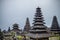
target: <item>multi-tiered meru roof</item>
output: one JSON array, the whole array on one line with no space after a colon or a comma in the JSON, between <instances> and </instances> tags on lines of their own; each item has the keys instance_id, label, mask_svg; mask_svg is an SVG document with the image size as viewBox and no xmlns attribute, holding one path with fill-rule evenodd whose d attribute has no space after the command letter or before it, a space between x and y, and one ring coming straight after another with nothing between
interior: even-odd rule
<instances>
[{"instance_id":1,"label":"multi-tiered meru roof","mask_svg":"<svg viewBox=\"0 0 60 40\"><path fill-rule=\"evenodd\" d=\"M26 20L26 23L24 27L24 32L29 32L30 28L31 30L29 19L28 17Z\"/></svg>"},{"instance_id":2,"label":"multi-tiered meru roof","mask_svg":"<svg viewBox=\"0 0 60 40\"><path fill-rule=\"evenodd\" d=\"M33 38L37 39L36 38L40 39L41 38L48 38L49 36L49 32L48 34L47 27L43 24L45 24L43 14L42 16L41 8L37 7L39 8L36 8L35 18L34 19L33 28L31 29L29 34L26 34L30 37Z\"/></svg>"},{"instance_id":3,"label":"multi-tiered meru roof","mask_svg":"<svg viewBox=\"0 0 60 40\"><path fill-rule=\"evenodd\" d=\"M57 18L58 17L54 16L53 19L50 31L56 34L60 34L60 29Z\"/></svg>"}]
</instances>

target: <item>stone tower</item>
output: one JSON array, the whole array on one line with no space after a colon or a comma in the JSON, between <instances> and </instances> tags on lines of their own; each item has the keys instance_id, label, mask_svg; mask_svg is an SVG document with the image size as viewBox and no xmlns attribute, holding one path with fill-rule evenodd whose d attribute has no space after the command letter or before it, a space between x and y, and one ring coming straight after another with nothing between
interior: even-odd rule
<instances>
[{"instance_id":1,"label":"stone tower","mask_svg":"<svg viewBox=\"0 0 60 40\"><path fill-rule=\"evenodd\" d=\"M36 8L35 18L34 19L33 28L31 29L29 34L26 35L29 36L31 39L36 40L48 40L49 38L49 33L47 31L47 27L43 24L45 24L43 14L42 16L41 8L37 7L39 8Z\"/></svg>"},{"instance_id":2,"label":"stone tower","mask_svg":"<svg viewBox=\"0 0 60 40\"><path fill-rule=\"evenodd\" d=\"M31 30L29 19L28 17L26 20L26 23L24 27L24 32L29 32L30 28Z\"/></svg>"}]
</instances>

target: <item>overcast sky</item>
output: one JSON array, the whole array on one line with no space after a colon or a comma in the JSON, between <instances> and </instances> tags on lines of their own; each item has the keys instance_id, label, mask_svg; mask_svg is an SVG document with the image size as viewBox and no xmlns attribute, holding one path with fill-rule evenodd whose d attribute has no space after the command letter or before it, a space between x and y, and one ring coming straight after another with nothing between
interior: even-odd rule
<instances>
[{"instance_id":1,"label":"overcast sky","mask_svg":"<svg viewBox=\"0 0 60 40\"><path fill-rule=\"evenodd\" d=\"M56 15L58 19L59 25L60 23L59 19L60 21L60 14L59 16L60 12L60 0L0 0L0 28L3 29L8 29L8 27L11 27L12 29L12 25L15 23L19 24L19 27L22 28L24 27L26 20L27 17L29 17L29 20L32 27L33 20L35 13L37 7L39 6L41 8L42 12L43 16L44 14L44 19L46 24L45 25L49 27L50 27L52 22L53 16L55 16Z\"/></svg>"}]
</instances>

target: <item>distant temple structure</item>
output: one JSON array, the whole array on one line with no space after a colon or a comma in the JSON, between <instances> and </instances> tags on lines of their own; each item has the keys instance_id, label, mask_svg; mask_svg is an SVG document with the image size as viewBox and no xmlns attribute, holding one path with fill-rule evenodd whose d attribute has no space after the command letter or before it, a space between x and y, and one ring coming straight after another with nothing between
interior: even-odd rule
<instances>
[{"instance_id":1,"label":"distant temple structure","mask_svg":"<svg viewBox=\"0 0 60 40\"><path fill-rule=\"evenodd\" d=\"M53 18L52 24L50 29L51 33L55 34L59 34L60 36L60 28L58 23L57 18L55 15Z\"/></svg>"},{"instance_id":2,"label":"distant temple structure","mask_svg":"<svg viewBox=\"0 0 60 40\"><path fill-rule=\"evenodd\" d=\"M26 21L26 23L23 30L24 30L25 33L28 33L31 28L30 25L29 18L27 18Z\"/></svg>"},{"instance_id":3,"label":"distant temple structure","mask_svg":"<svg viewBox=\"0 0 60 40\"><path fill-rule=\"evenodd\" d=\"M50 36L47 30L47 27L43 24L45 24L43 16L41 10L41 8L37 7L39 8L36 8L35 18L34 19L34 23L32 24L34 24L32 29L31 29L29 34L26 35L28 36L32 39L35 40L39 39L37 40L48 40L49 36Z\"/></svg>"},{"instance_id":4,"label":"distant temple structure","mask_svg":"<svg viewBox=\"0 0 60 40\"><path fill-rule=\"evenodd\" d=\"M19 29L19 27L17 23L13 24L13 29L11 30L9 26L8 31L4 30L3 32L4 36L4 40L13 40L16 36L21 35L22 31L23 30Z\"/></svg>"},{"instance_id":5,"label":"distant temple structure","mask_svg":"<svg viewBox=\"0 0 60 40\"><path fill-rule=\"evenodd\" d=\"M8 31L9 33L11 30L9 26Z\"/></svg>"},{"instance_id":6,"label":"distant temple structure","mask_svg":"<svg viewBox=\"0 0 60 40\"><path fill-rule=\"evenodd\" d=\"M4 36L4 40L9 40L18 39L15 37L19 37L24 36L26 39L25 35L26 36L30 38L30 40L54 40L56 37L57 39L56 40L58 40L60 36L60 27L58 23L57 17L55 15L53 18L52 24L50 28L49 28L45 25L44 18L42 14L41 9L42 8L38 7L37 6L35 15L34 18L33 22L34 20L33 25L32 27L30 24L28 16L26 19L26 22L24 27L23 30L19 29L19 24L15 23L11 26L13 26L11 30L10 27L9 27L7 31L5 29L3 32ZM56 35L58 35L58 38L57 37Z\"/></svg>"},{"instance_id":7,"label":"distant temple structure","mask_svg":"<svg viewBox=\"0 0 60 40\"><path fill-rule=\"evenodd\" d=\"M13 29L11 31L17 32L21 32L21 30L19 28L18 24L16 23L14 24L13 25Z\"/></svg>"}]
</instances>

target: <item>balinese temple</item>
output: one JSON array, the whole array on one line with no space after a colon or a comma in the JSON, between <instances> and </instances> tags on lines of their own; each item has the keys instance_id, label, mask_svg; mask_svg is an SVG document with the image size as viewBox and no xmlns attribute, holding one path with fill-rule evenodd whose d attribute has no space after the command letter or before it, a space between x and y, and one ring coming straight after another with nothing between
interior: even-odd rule
<instances>
[{"instance_id":1,"label":"balinese temple","mask_svg":"<svg viewBox=\"0 0 60 40\"><path fill-rule=\"evenodd\" d=\"M29 39L36 40L49 40L49 38L50 34L48 33L47 28L44 24L45 24L43 14L42 16L41 8L38 7L37 9L36 7L36 11L34 20L33 27L30 31L31 32L27 34L25 34L31 38Z\"/></svg>"},{"instance_id":2,"label":"balinese temple","mask_svg":"<svg viewBox=\"0 0 60 40\"><path fill-rule=\"evenodd\" d=\"M15 36L16 34L16 36L21 35L22 30L20 28L19 30L19 25L15 23L14 25L13 23L13 29L11 30L9 26L8 31L3 30L5 31L3 31L4 36L4 40L13 40Z\"/></svg>"},{"instance_id":3,"label":"balinese temple","mask_svg":"<svg viewBox=\"0 0 60 40\"><path fill-rule=\"evenodd\" d=\"M57 18L58 17L54 16L53 19L50 31L55 34L60 34L60 29Z\"/></svg>"},{"instance_id":4,"label":"balinese temple","mask_svg":"<svg viewBox=\"0 0 60 40\"><path fill-rule=\"evenodd\" d=\"M26 21L26 23L24 27L24 32L28 33L31 28L30 25L29 18L27 18Z\"/></svg>"},{"instance_id":5,"label":"balinese temple","mask_svg":"<svg viewBox=\"0 0 60 40\"><path fill-rule=\"evenodd\" d=\"M9 26L8 31L4 30L3 29L4 40L8 40L6 39L11 40L12 40L12 36L11 31Z\"/></svg>"},{"instance_id":6,"label":"balinese temple","mask_svg":"<svg viewBox=\"0 0 60 40\"><path fill-rule=\"evenodd\" d=\"M17 32L15 33L19 34L23 31L20 29L19 30L19 26L16 22L14 25L13 23L13 29L10 31Z\"/></svg>"}]
</instances>

